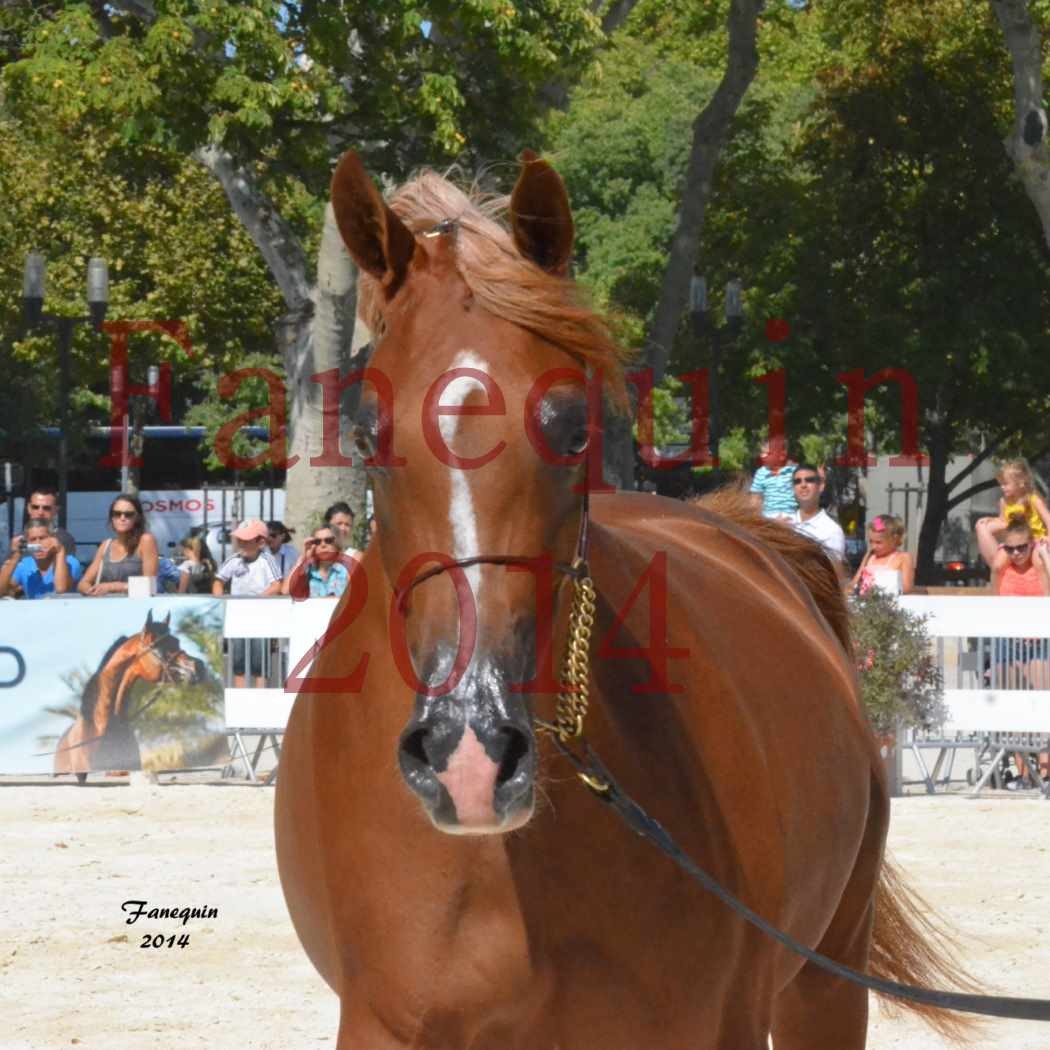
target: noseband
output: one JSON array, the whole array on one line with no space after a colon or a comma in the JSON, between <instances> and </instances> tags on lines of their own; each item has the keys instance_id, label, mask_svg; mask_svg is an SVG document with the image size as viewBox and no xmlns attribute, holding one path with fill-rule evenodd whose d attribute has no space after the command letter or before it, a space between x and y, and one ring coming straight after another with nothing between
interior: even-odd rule
<instances>
[{"instance_id":1,"label":"noseband","mask_svg":"<svg viewBox=\"0 0 1050 1050\"><path fill-rule=\"evenodd\" d=\"M161 666L162 675L160 681L166 684L172 684L176 683L176 677L172 669L181 653L181 649L177 648L168 656L164 655L160 648L158 641L142 648L141 655L149 654L155 658Z\"/></svg>"},{"instance_id":2,"label":"noseband","mask_svg":"<svg viewBox=\"0 0 1050 1050\"><path fill-rule=\"evenodd\" d=\"M585 717L589 706L589 647L596 606L595 588L590 577L587 558L589 546L589 487L585 473L581 518L574 557L571 563L554 562L552 568L573 579L574 593L569 619L567 644L561 679L563 687L559 692L554 721L549 721L532 716L537 730L553 735L563 744L582 735ZM437 564L417 575L395 595L398 611L404 616L408 614L410 593L420 584L453 568L463 569L480 564L515 565L533 566L541 563L537 557L510 555L483 555Z\"/></svg>"}]
</instances>

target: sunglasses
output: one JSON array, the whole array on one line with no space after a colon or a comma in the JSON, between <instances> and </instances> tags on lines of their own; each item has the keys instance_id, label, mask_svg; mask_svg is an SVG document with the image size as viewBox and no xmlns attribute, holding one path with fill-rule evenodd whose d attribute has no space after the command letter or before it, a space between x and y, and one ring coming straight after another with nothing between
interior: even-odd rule
<instances>
[{"instance_id":1,"label":"sunglasses","mask_svg":"<svg viewBox=\"0 0 1050 1050\"><path fill-rule=\"evenodd\" d=\"M137 511L115 510L111 512L111 517L118 518L126 518L130 519L136 517Z\"/></svg>"},{"instance_id":2,"label":"sunglasses","mask_svg":"<svg viewBox=\"0 0 1050 1050\"><path fill-rule=\"evenodd\" d=\"M1002 549L1009 555L1024 555L1029 549L1030 545L1029 541L1022 544L1013 545L1003 544Z\"/></svg>"},{"instance_id":3,"label":"sunglasses","mask_svg":"<svg viewBox=\"0 0 1050 1050\"><path fill-rule=\"evenodd\" d=\"M812 484L816 485L820 484L820 480L819 476L796 477L793 478L793 484L797 486L805 484Z\"/></svg>"},{"instance_id":4,"label":"sunglasses","mask_svg":"<svg viewBox=\"0 0 1050 1050\"><path fill-rule=\"evenodd\" d=\"M312 542L319 545L325 545L336 546L336 539L333 537L321 537L319 538L313 538Z\"/></svg>"},{"instance_id":5,"label":"sunglasses","mask_svg":"<svg viewBox=\"0 0 1050 1050\"><path fill-rule=\"evenodd\" d=\"M45 504L35 503L30 503L28 508L35 510L54 510L54 505L50 503Z\"/></svg>"}]
</instances>

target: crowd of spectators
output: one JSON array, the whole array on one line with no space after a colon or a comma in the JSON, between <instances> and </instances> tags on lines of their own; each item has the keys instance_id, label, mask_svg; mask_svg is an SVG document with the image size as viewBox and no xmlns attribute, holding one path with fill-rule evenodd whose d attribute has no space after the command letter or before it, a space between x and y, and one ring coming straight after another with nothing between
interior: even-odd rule
<instances>
[{"instance_id":1,"label":"crowd of spectators","mask_svg":"<svg viewBox=\"0 0 1050 1050\"><path fill-rule=\"evenodd\" d=\"M87 568L76 556L76 541L66 529L57 526L57 494L50 488L31 491L26 500L21 531L12 537L0 568L0 597L30 599L62 595L93 597L129 594L130 581L140 576L154 580L157 592L263 597L288 593L295 597L340 596L347 587L350 572L362 553L352 547L354 513L347 503L339 501L323 512L324 525L313 531L301 555L293 544L290 530L280 521L243 520L232 532L233 552L217 567L204 534L195 532L182 539L178 560L161 555L138 496L123 492L112 501L106 517L110 535L99 544Z\"/></svg>"},{"instance_id":2,"label":"crowd of spectators","mask_svg":"<svg viewBox=\"0 0 1050 1050\"><path fill-rule=\"evenodd\" d=\"M342 595L361 553L353 548L355 517L350 505L342 500L329 506L299 552L288 528L280 520L245 519L232 532L233 552L218 566L203 535L191 534L180 543L181 558L162 557L138 496L128 493L116 496L108 510L109 537L99 544L87 568L77 558L76 538L58 524L58 495L50 488L37 488L26 497L22 531L13 537L0 568L0 597L38 598L75 593L86 596L126 595L133 577L153 577L160 592L244 596L290 595L297 598ZM874 586L898 594L909 594L915 587L915 559L905 548L904 522L892 515L878 514L866 526L867 543L862 555L826 505L827 474L823 465L786 458L780 466L760 465L750 480L750 496L763 515L778 519L821 545L841 571L848 591L861 594ZM1002 492L997 515L976 522L977 547L990 571L992 593L1008 595L1050 595L1050 509L1039 494L1031 470L1022 459L1004 463L997 476Z\"/></svg>"}]
</instances>

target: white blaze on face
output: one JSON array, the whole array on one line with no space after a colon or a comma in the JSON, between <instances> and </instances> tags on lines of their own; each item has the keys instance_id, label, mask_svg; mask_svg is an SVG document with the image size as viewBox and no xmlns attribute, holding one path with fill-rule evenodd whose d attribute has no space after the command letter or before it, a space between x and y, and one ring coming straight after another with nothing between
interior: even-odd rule
<instances>
[{"instance_id":1,"label":"white blaze on face","mask_svg":"<svg viewBox=\"0 0 1050 1050\"><path fill-rule=\"evenodd\" d=\"M448 514L453 536L453 557L459 561L480 555L476 518L470 485L470 471L451 467L451 500ZM443 391L439 404L443 407L461 407L475 390L486 393L485 387L475 378L468 376L458 376ZM439 415L438 424L442 439L449 448L454 448L453 442L462 416L453 415ZM469 368L487 373L486 365L473 351L465 350L457 355L449 369ZM476 602L479 600L481 567L476 564L464 570Z\"/></svg>"}]
</instances>

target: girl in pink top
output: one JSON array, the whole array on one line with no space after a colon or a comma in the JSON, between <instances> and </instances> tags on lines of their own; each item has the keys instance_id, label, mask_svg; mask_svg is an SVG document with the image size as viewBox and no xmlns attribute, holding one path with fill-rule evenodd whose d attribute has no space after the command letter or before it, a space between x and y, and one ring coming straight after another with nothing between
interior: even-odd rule
<instances>
[{"instance_id":1,"label":"girl in pink top","mask_svg":"<svg viewBox=\"0 0 1050 1050\"><path fill-rule=\"evenodd\" d=\"M892 570L900 573L901 594L910 594L914 588L915 565L911 554L901 549L905 531L903 521L892 515L879 515L873 519L868 528L868 550L850 584L850 589L853 593L864 594L875 584L875 573L879 570Z\"/></svg>"},{"instance_id":2,"label":"girl in pink top","mask_svg":"<svg viewBox=\"0 0 1050 1050\"><path fill-rule=\"evenodd\" d=\"M996 555L989 563L992 570L992 589L994 594L1002 596L1050 596L1050 556L1045 545L1036 543L1031 528L1023 514L1014 514L1009 519ZM1045 660L1035 658L1022 652L1021 661L1006 657L1008 675L1026 681L1030 688L1045 688L1048 672ZM1007 786L1039 787L1031 782L1029 772L1021 754L1015 752L1014 759L1020 776ZM1040 773L1044 776L1050 775L1050 753L1042 752L1039 756Z\"/></svg>"},{"instance_id":3,"label":"girl in pink top","mask_svg":"<svg viewBox=\"0 0 1050 1050\"><path fill-rule=\"evenodd\" d=\"M1005 563L997 557L991 564L993 593L1005 596L1050 596L1050 568L1046 546L1035 544L1030 526L1022 515L1016 515L1010 518L997 552L1006 555Z\"/></svg>"}]
</instances>

